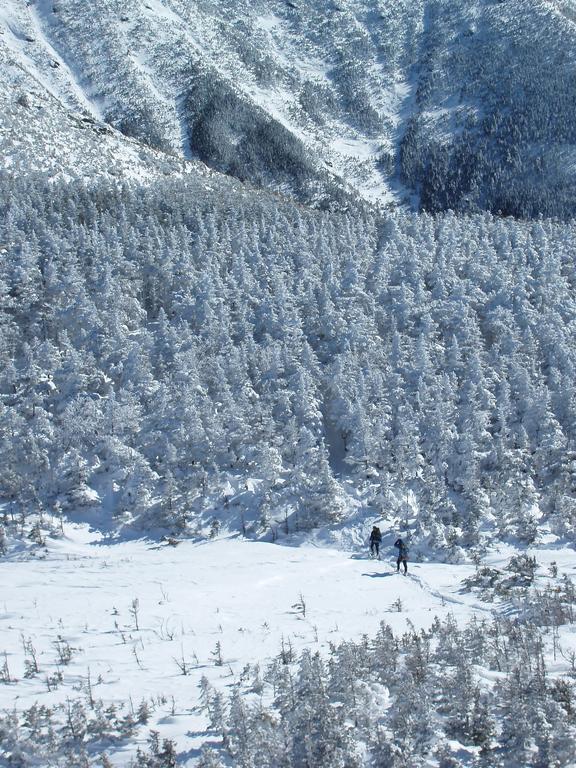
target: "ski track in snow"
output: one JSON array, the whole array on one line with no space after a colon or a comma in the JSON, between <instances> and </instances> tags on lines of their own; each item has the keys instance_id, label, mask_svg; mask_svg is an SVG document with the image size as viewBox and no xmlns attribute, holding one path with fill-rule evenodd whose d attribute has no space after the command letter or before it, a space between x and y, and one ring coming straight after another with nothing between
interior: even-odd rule
<instances>
[{"instance_id":1,"label":"ski track in snow","mask_svg":"<svg viewBox=\"0 0 576 768\"><path fill-rule=\"evenodd\" d=\"M171 704L156 710L155 717L164 737L176 739L179 750L195 750L206 737L204 717L197 712L199 679L205 674L215 686L228 691L246 664L265 664L279 653L282 643L290 643L297 654L306 647L327 654L329 644L375 634L383 620L397 633L428 627L435 618L453 614L461 625L477 613L486 617L495 607L480 602L474 594L460 592L462 580L475 570L470 564L410 563L408 577L395 572L394 553L384 550L381 562L358 553L312 546L291 547L226 538L200 544L181 542L177 547L140 540L113 544L83 526L69 526L65 538L48 540L46 553L35 558L4 560L0 565L4 588L0 605L0 653L6 652L11 673L20 682L0 687L0 709L30 707L35 701L48 706L65 701L90 673L95 695L108 703L131 700L136 706L143 698L162 697ZM43 680L58 669L54 642L60 635L76 650L72 663L62 668L65 684L49 693ZM40 676L24 679L23 638L31 639L38 653ZM549 554L568 570L571 557L555 551ZM191 664L190 675L182 675L175 660L183 658ZM224 665L216 666L213 657L217 642L221 643ZM114 764L127 765L126 752L119 752ZM134 600L138 601L138 631L133 612ZM173 709L176 713L167 724L165 714ZM147 728L133 747L145 740ZM306 605L305 617L300 605L302 598Z\"/></svg>"}]
</instances>

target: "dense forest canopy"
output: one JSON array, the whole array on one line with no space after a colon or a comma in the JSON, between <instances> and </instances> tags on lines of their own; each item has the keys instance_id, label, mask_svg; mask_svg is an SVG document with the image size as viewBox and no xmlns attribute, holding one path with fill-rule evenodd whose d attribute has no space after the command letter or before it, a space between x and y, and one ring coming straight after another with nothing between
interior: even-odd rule
<instances>
[{"instance_id":1,"label":"dense forest canopy","mask_svg":"<svg viewBox=\"0 0 576 768\"><path fill-rule=\"evenodd\" d=\"M573 225L478 216L381 214L359 208L346 214L313 212L273 197L231 193L224 182L208 191L199 180L157 183L153 187L48 183L2 177L1 355L3 498L13 510L94 507L120 525L159 526L171 531L195 531L210 507L225 514L230 488L254 478L246 506L253 510L252 535L269 535L271 519L288 518L290 531L343 521L352 511L343 480L351 477L377 509L412 517L413 536L447 553L497 535L532 541L546 529L572 541L576 525L575 272L576 239Z\"/></svg>"},{"instance_id":2,"label":"dense forest canopy","mask_svg":"<svg viewBox=\"0 0 576 768\"><path fill-rule=\"evenodd\" d=\"M0 649L0 693L12 707L0 715L0 766L15 766L173 768L178 763L206 768L508 768L572 766L576 737L573 552L576 541L576 249L575 202L576 3L565 0L2 0L0 18L0 555L15 602L1 611L6 647ZM409 572L396 577L383 562L367 574L360 551L374 522L382 526L384 559L400 533L409 545ZM298 578L319 603L318 577L329 579L336 607L307 612L307 595L292 596ZM83 626L76 609L86 594L102 609ZM335 546L297 550L262 546L249 539ZM83 597L60 619L68 578ZM359 613L351 623L342 607L357 589ZM54 603L38 609L37 595L48 578ZM241 571L223 613L218 600ZM258 573L284 567L284 581ZM189 610L194 588L206 601ZM173 605L166 589L179 586Z\"/></svg>"}]
</instances>

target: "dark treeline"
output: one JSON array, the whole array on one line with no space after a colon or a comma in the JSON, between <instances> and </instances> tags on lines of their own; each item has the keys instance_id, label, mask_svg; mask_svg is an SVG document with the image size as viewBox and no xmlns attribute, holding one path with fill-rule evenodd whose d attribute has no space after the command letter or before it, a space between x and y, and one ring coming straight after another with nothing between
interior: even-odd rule
<instances>
[{"instance_id":1,"label":"dark treeline","mask_svg":"<svg viewBox=\"0 0 576 768\"><path fill-rule=\"evenodd\" d=\"M573 156L576 132L572 118L576 101L574 78L576 64L570 9L562 3L532 2L525 0L458 2L451 0L431 0L425 3L420 55L416 67L416 108L407 125L400 153L404 181L419 191L421 205L426 211L473 211L484 210L522 217L553 216L569 218L574 215L574 195Z\"/></svg>"}]
</instances>

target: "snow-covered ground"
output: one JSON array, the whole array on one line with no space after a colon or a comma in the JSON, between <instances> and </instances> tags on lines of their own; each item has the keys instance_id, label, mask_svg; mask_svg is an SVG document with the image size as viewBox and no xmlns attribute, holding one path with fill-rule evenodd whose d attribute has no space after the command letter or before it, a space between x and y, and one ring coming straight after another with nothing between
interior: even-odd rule
<instances>
[{"instance_id":1,"label":"snow-covered ground","mask_svg":"<svg viewBox=\"0 0 576 768\"><path fill-rule=\"evenodd\" d=\"M462 591L462 580L475 572L472 564L410 563L409 576L395 574L394 552L384 550L382 561L369 560L364 552L351 552L308 545L292 546L253 542L237 538L222 538L203 543L181 542L176 546L142 540L112 544L85 526L65 526L65 537L50 540L31 557L29 552L14 553L1 564L2 597L0 601L0 663L4 654L13 683L0 685L0 710L29 708L34 702L51 707L85 689L90 679L94 696L106 702L131 702L136 708L142 699L157 703L149 728L155 728L191 757L184 764L192 766L206 735L206 718L197 711L200 679L205 675L216 688L231 689L247 664L262 664L278 654L282 646L291 645L296 653L305 648L328 652L328 644L375 634L383 619L399 634L411 623L418 629L452 613L460 625L476 614L487 616L504 607L481 602L475 594ZM576 567L572 552L545 548L535 552L543 574L554 560L561 575L575 576ZM115 765L128 765L137 741L110 754ZM38 674L24 678L25 660L32 646L37 656ZM68 644L73 651L69 665L58 662L57 642ZM560 639L565 651L576 650L576 637L569 627ZM502 550L488 558L490 565L503 566L512 552ZM60 668L63 682L50 692L45 681ZM144 742L149 729L142 730L140 742Z\"/></svg>"},{"instance_id":2,"label":"snow-covered ground","mask_svg":"<svg viewBox=\"0 0 576 768\"><path fill-rule=\"evenodd\" d=\"M401 202L405 193L392 166L383 172L381 158L384 149L391 157L398 153L415 83L407 83L405 73L378 54L378 43L371 43L365 31L359 39L372 46L378 61L373 67L359 67L366 79L367 97L379 122L368 131L356 124L355 108L339 106L338 88L334 86L334 36L343 51L351 48L347 35L354 36L367 24L362 3L352 4L348 18L337 31L330 27L311 37L288 12L286 19L274 12L274 3L260 3L258 7L224 11L219 2L203 7L180 0L101 4L97 9L93 3L76 13L43 0L31 3L20 0L6 0L0 6L0 57L15 65L18 72L64 107L88 116L100 124L114 121L110 116L125 109L121 92L128 81L127 98L151 108L156 126L173 153L188 159L197 154L190 149L192 130L186 107L189 95L191 64L209 68L215 81L225 82L248 108L260 110L302 142L303 152L318 160L323 173L344 183L365 199L384 203ZM313 106L312 117L301 104L304 87ZM328 96L329 107L316 106L317 91ZM85 45L86 38L100 34L98 49ZM126 51L114 64L106 48L113 39L112 58ZM351 60L358 66L354 52L350 50ZM125 72L116 83L119 67ZM89 20L93 12L96 26ZM254 57L253 66L245 62ZM143 121L140 112L135 121Z\"/></svg>"}]
</instances>

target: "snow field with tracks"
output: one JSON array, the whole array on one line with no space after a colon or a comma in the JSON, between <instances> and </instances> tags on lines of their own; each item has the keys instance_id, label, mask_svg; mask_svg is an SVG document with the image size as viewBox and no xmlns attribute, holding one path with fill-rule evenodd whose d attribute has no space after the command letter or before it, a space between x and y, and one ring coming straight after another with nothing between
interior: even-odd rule
<instances>
[{"instance_id":1,"label":"snow field with tracks","mask_svg":"<svg viewBox=\"0 0 576 768\"><path fill-rule=\"evenodd\" d=\"M192 766L208 733L205 717L199 709L199 683L203 675L224 692L238 682L247 665L265 664L287 646L297 654L306 647L327 655L330 643L374 635L383 620L399 635L412 624L418 630L452 613L460 625L476 614L490 618L494 611L506 611L506 606L482 603L475 594L462 591L462 580L475 572L472 564L411 563L408 577L395 573L394 552L384 549L381 562L362 554L313 546L285 546L225 537L203 543L181 542L176 546L145 541L110 543L84 526L66 526L64 538L50 539L34 558L16 555L2 562L2 597L0 601L0 664L5 660L13 682L0 685L0 710L26 709L36 702L49 707L81 696L136 709L143 698L153 704L152 718L129 745L116 745L109 753L114 765L128 765L137 745L144 745L150 729L157 729L162 738L174 738L179 752L190 756L184 764ZM576 569L571 551L548 549L533 550L543 574L553 560L561 573L573 577ZM576 649L575 627L562 628L560 642L565 655L548 659L550 672L566 670L568 651ZM502 550L488 558L490 564L503 568L512 551ZM25 663L33 648L39 672L26 678ZM62 665L57 644L70 647L70 663ZM62 682L51 691L46 680L60 670Z\"/></svg>"}]
</instances>

